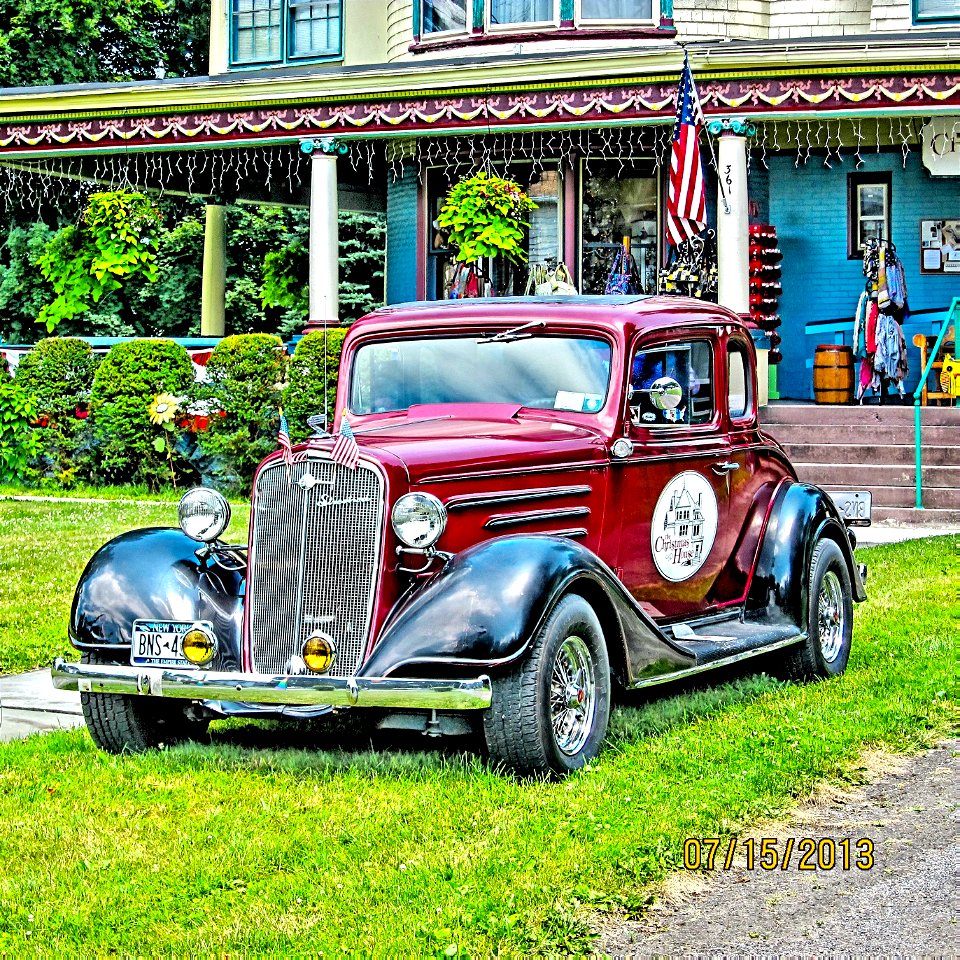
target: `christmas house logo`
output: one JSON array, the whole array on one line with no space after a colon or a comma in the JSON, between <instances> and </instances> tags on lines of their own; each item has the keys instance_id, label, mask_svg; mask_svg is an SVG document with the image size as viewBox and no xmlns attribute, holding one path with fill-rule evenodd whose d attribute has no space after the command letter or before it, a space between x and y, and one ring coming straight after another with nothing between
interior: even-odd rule
<instances>
[{"instance_id":1,"label":"christmas house logo","mask_svg":"<svg viewBox=\"0 0 960 960\"><path fill-rule=\"evenodd\" d=\"M716 496L711 485L702 475L693 471L688 471L673 478L663 490L655 507L651 527L651 545L654 562L661 575L673 582L681 582L692 576L703 564L711 550L716 536L718 513Z\"/></svg>"}]
</instances>

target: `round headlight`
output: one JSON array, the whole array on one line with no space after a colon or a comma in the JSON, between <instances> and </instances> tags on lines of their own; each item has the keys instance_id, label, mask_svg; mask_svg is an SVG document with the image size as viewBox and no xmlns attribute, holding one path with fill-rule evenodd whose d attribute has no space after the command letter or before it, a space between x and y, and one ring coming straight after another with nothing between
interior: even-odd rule
<instances>
[{"instance_id":1,"label":"round headlight","mask_svg":"<svg viewBox=\"0 0 960 960\"><path fill-rule=\"evenodd\" d=\"M190 662L198 666L203 666L209 663L214 657L217 651L217 644L216 639L210 631L199 625L195 625L183 635L182 646L183 656Z\"/></svg>"},{"instance_id":2,"label":"round headlight","mask_svg":"<svg viewBox=\"0 0 960 960\"><path fill-rule=\"evenodd\" d=\"M336 658L336 647L331 638L323 633L316 633L307 639L303 648L302 657L308 668L313 672L321 674L329 672Z\"/></svg>"},{"instance_id":3,"label":"round headlight","mask_svg":"<svg viewBox=\"0 0 960 960\"><path fill-rule=\"evenodd\" d=\"M188 537L201 542L210 542L218 538L228 526L231 514L229 505L225 498L217 491L204 487L191 489L181 498L178 508L178 515L181 528Z\"/></svg>"},{"instance_id":4,"label":"round headlight","mask_svg":"<svg viewBox=\"0 0 960 960\"><path fill-rule=\"evenodd\" d=\"M438 540L444 529L447 517L446 509L437 497L428 493L415 492L407 494L398 499L392 511L391 518L393 528L397 536L404 545L415 548L428 548Z\"/></svg>"}]
</instances>

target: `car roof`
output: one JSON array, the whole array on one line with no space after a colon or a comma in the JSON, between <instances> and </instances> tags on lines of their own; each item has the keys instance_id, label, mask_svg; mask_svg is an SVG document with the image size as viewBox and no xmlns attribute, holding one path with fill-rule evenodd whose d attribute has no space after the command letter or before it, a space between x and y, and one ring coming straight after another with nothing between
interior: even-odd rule
<instances>
[{"instance_id":1,"label":"car roof","mask_svg":"<svg viewBox=\"0 0 960 960\"><path fill-rule=\"evenodd\" d=\"M549 331L551 318L561 327L571 326L601 329L620 337L631 337L634 332L706 324L732 325L744 329L743 320L731 311L716 304L692 298L675 296L577 296L467 298L456 300L420 301L392 305L380 308L357 323L358 333L403 329L410 332L441 331L452 326L474 327L492 325L496 327L517 325L546 317Z\"/></svg>"}]
</instances>

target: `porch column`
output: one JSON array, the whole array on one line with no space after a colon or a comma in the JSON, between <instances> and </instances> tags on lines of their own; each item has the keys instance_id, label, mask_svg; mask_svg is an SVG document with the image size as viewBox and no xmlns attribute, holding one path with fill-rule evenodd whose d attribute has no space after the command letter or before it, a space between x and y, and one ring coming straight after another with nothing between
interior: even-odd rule
<instances>
[{"instance_id":1,"label":"porch column","mask_svg":"<svg viewBox=\"0 0 960 960\"><path fill-rule=\"evenodd\" d=\"M338 226L337 157L347 153L347 147L330 138L301 142L301 151L311 157L309 258L309 317L306 330L322 329L324 325L338 325Z\"/></svg>"},{"instance_id":2,"label":"porch column","mask_svg":"<svg viewBox=\"0 0 960 960\"><path fill-rule=\"evenodd\" d=\"M205 206L205 229L203 255L201 312L201 336L222 337L225 332L225 285L226 263L225 220L225 206L210 203Z\"/></svg>"},{"instance_id":3,"label":"porch column","mask_svg":"<svg viewBox=\"0 0 960 960\"><path fill-rule=\"evenodd\" d=\"M718 175L719 181L717 212L718 303L739 314L749 313L749 226L747 180L747 138L755 132L755 126L744 121L724 119L711 121L708 128L711 134L720 134L718 162Z\"/></svg>"}]
</instances>

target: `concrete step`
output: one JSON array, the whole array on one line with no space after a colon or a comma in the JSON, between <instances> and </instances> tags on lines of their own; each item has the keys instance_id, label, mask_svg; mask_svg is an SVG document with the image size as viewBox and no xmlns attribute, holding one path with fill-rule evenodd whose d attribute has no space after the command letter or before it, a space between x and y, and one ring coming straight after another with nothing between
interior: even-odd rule
<instances>
[{"instance_id":1,"label":"concrete step","mask_svg":"<svg viewBox=\"0 0 960 960\"><path fill-rule=\"evenodd\" d=\"M915 483L915 473L912 465L878 465L871 463L807 463L794 461L794 466L801 479L818 485L853 488L896 487L913 487ZM960 467L924 466L922 473L922 482L924 489L944 488L954 489L960 500Z\"/></svg>"},{"instance_id":2,"label":"concrete step","mask_svg":"<svg viewBox=\"0 0 960 960\"><path fill-rule=\"evenodd\" d=\"M909 508L915 506L915 488L911 486L869 486L852 484L848 485L834 483L834 484L817 484L829 492L835 490L846 491L856 489L868 489L872 494L874 508L881 507ZM924 488L922 492L924 506L937 509L960 509L960 491L952 489L938 488Z\"/></svg>"},{"instance_id":3,"label":"concrete step","mask_svg":"<svg viewBox=\"0 0 960 960\"><path fill-rule=\"evenodd\" d=\"M861 452L879 445L908 445L912 448L915 441L913 421L895 424L764 424L764 431L782 443L807 443L847 445L858 448ZM956 426L934 425L921 427L921 442L924 447L931 446L953 447L956 452L956 462L960 463L960 422Z\"/></svg>"},{"instance_id":4,"label":"concrete step","mask_svg":"<svg viewBox=\"0 0 960 960\"><path fill-rule=\"evenodd\" d=\"M885 425L912 424L914 417L914 408L912 400L910 404L870 405L851 404L845 405L788 403L776 402L760 409L760 425L786 424L841 425ZM921 407L921 422L923 426L941 426L960 425L960 407L935 407Z\"/></svg>"},{"instance_id":5,"label":"concrete step","mask_svg":"<svg viewBox=\"0 0 960 960\"><path fill-rule=\"evenodd\" d=\"M865 532L878 525L919 526L938 528L957 528L960 524L960 509L939 509L926 507L926 497L924 497L925 508L919 511L913 507L901 507L875 506L872 512L873 526L864 530L863 542L867 541L869 535Z\"/></svg>"},{"instance_id":6,"label":"concrete step","mask_svg":"<svg viewBox=\"0 0 960 960\"><path fill-rule=\"evenodd\" d=\"M913 444L885 444L881 447L872 447L866 452L863 444L851 445L817 441L813 442L787 442L778 436L792 462L829 464L837 462L856 462L868 452L881 460L883 465L905 465L913 467L915 460L915 448ZM948 445L935 446L924 443L922 451L922 462L924 466L947 466L960 467L960 446Z\"/></svg>"}]
</instances>

